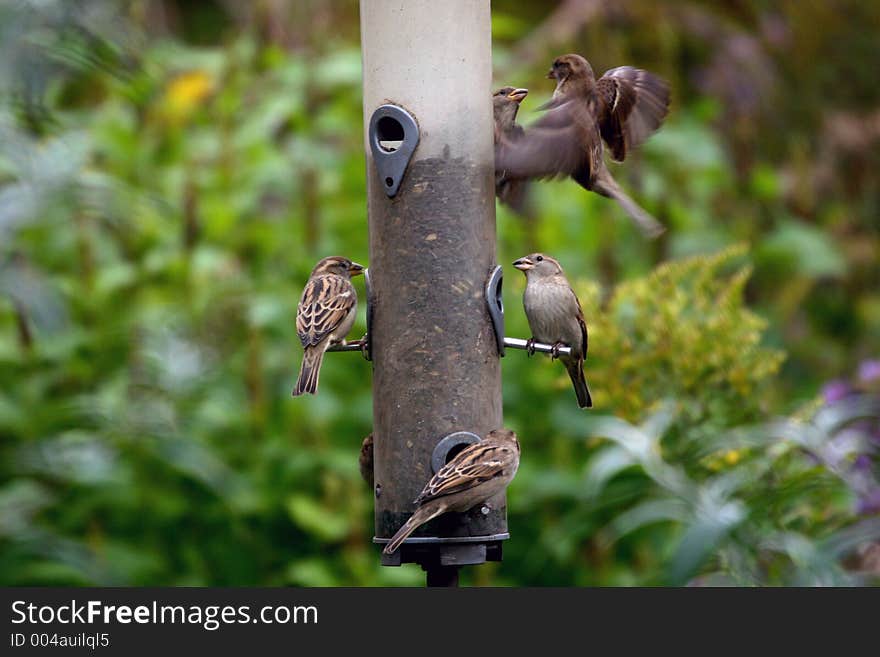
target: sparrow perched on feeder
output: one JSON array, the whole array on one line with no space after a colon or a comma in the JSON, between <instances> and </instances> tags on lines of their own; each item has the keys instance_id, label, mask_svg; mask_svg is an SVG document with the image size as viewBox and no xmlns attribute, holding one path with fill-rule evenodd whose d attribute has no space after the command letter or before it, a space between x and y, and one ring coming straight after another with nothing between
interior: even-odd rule
<instances>
[{"instance_id":1,"label":"sparrow perched on feeder","mask_svg":"<svg viewBox=\"0 0 880 657\"><path fill-rule=\"evenodd\" d=\"M588 346L587 328L579 301L566 278L560 264L552 257L539 253L535 253L516 260L513 265L525 274L527 282L523 298L524 308L532 335L529 344L532 353L531 345L536 341L553 345L552 359L559 358L564 364L573 384L579 408L592 408L592 400L583 370L584 361ZM569 355L559 355L558 348L568 346L572 349Z\"/></svg>"},{"instance_id":2,"label":"sparrow perched on feeder","mask_svg":"<svg viewBox=\"0 0 880 657\"><path fill-rule=\"evenodd\" d=\"M498 429L489 432L483 440L468 446L456 455L433 476L416 499L417 510L395 534L382 551L386 554L392 554L411 533L425 523L447 512L465 512L474 507L489 500L504 491L513 478L518 468L520 455L520 447L515 432L505 429Z\"/></svg>"},{"instance_id":3,"label":"sparrow perched on feeder","mask_svg":"<svg viewBox=\"0 0 880 657\"><path fill-rule=\"evenodd\" d=\"M493 94L494 132L494 141L497 146L502 139L515 140L523 135L523 128L515 122L520 104L528 93L528 89L511 87L507 86L500 89ZM510 179L503 172L496 169L495 178L495 191L499 200L522 214L525 209L525 195L527 187L527 181L523 179Z\"/></svg>"},{"instance_id":4,"label":"sparrow perched on feeder","mask_svg":"<svg viewBox=\"0 0 880 657\"><path fill-rule=\"evenodd\" d=\"M320 368L325 351L332 345L343 343L355 320L357 301L356 293L350 277L363 273L364 267L342 256L330 256L319 261L312 271L304 290L297 309L296 326L299 337L304 348L304 355L297 383L292 393L293 396L317 392Z\"/></svg>"},{"instance_id":5,"label":"sparrow perched on feeder","mask_svg":"<svg viewBox=\"0 0 880 657\"><path fill-rule=\"evenodd\" d=\"M363 440L359 456L359 470L362 477L372 490L374 487L374 455L373 434L371 433Z\"/></svg>"},{"instance_id":6,"label":"sparrow perched on feeder","mask_svg":"<svg viewBox=\"0 0 880 657\"><path fill-rule=\"evenodd\" d=\"M611 69L597 80L588 61L575 53L556 58L547 76L557 82L551 101L542 106L547 112L520 135L510 138L502 134L495 149L496 180L499 174L510 180L569 176L586 189L616 200L647 236L656 237L665 228L626 194L613 178L603 159L603 139L615 161L623 161L628 153L658 129L668 112L670 98L669 85L653 73L627 66Z\"/></svg>"}]
</instances>

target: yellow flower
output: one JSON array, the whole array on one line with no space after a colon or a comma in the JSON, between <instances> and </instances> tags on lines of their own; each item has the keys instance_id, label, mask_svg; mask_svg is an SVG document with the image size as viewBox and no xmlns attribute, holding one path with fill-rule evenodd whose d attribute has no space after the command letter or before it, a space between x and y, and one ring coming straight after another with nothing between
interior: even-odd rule
<instances>
[{"instance_id":1,"label":"yellow flower","mask_svg":"<svg viewBox=\"0 0 880 657\"><path fill-rule=\"evenodd\" d=\"M163 107L167 116L174 120L182 121L187 119L197 110L200 105L214 90L214 80L205 70L193 70L178 75L169 82L166 88L163 99Z\"/></svg>"}]
</instances>

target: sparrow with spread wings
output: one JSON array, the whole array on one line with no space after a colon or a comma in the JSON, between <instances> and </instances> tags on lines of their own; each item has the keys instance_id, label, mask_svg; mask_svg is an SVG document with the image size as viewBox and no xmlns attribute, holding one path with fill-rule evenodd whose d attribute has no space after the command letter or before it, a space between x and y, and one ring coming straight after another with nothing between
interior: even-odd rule
<instances>
[{"instance_id":1,"label":"sparrow with spread wings","mask_svg":"<svg viewBox=\"0 0 880 657\"><path fill-rule=\"evenodd\" d=\"M552 99L542 107L547 112L520 134L496 134L495 159L496 179L512 180L569 176L586 189L616 200L645 234L654 237L664 231L663 226L625 193L613 178L604 161L603 139L615 161L623 161L629 152L657 130L668 113L670 94L668 84L652 73L626 65L612 69L597 80L588 61L576 53L557 57L547 76L557 82Z\"/></svg>"},{"instance_id":2,"label":"sparrow with spread wings","mask_svg":"<svg viewBox=\"0 0 880 657\"><path fill-rule=\"evenodd\" d=\"M465 512L503 492L514 477L519 465L520 447L515 432L505 429L498 429L489 432L484 439L465 448L440 469L429 481L415 501L417 508L413 514L395 534L383 550L385 554L392 554L409 535L423 524L447 512Z\"/></svg>"},{"instance_id":3,"label":"sparrow with spread wings","mask_svg":"<svg viewBox=\"0 0 880 657\"><path fill-rule=\"evenodd\" d=\"M331 256L320 260L314 268L304 289L297 309L296 324L298 335L304 348L304 355L297 383L292 393L293 396L317 392L320 370L324 354L328 347L344 342L354 323L357 306L357 295L350 277L363 273L364 267L342 256Z\"/></svg>"}]
</instances>

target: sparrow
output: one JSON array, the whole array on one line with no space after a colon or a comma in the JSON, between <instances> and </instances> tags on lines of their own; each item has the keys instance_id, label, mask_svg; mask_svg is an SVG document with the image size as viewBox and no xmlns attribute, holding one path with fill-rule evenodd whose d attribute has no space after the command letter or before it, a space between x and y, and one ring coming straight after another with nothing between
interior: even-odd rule
<instances>
[{"instance_id":1,"label":"sparrow","mask_svg":"<svg viewBox=\"0 0 880 657\"><path fill-rule=\"evenodd\" d=\"M489 432L484 439L465 448L437 472L429 481L414 502L417 506L415 512L395 534L383 550L384 554L392 554L411 533L423 524L447 512L465 512L503 492L514 477L519 465L520 447L515 432L505 429L498 429Z\"/></svg>"},{"instance_id":2,"label":"sparrow","mask_svg":"<svg viewBox=\"0 0 880 657\"><path fill-rule=\"evenodd\" d=\"M365 482L369 485L370 489L374 489L374 458L373 435L372 433L363 439L359 457L359 470L361 475Z\"/></svg>"},{"instance_id":3,"label":"sparrow","mask_svg":"<svg viewBox=\"0 0 880 657\"><path fill-rule=\"evenodd\" d=\"M523 128L515 122L521 101L528 95L528 89L505 86L493 94L494 133L494 142L496 147L502 139L514 141L523 135ZM527 186L527 181L523 179L510 179L503 172L496 169L495 176L495 192L500 201L509 206L521 214L525 212L525 197Z\"/></svg>"},{"instance_id":4,"label":"sparrow","mask_svg":"<svg viewBox=\"0 0 880 657\"><path fill-rule=\"evenodd\" d=\"M641 230L649 237L657 237L665 228L626 194L615 181L604 161L603 139L615 161L623 161L629 152L659 128L668 111L670 96L668 84L656 75L634 67L624 66L611 69L597 80L588 61L576 53L557 57L547 76L557 82L551 99L541 107L547 112L518 136L511 138L502 134L495 148L495 171L507 179L525 179L569 176L586 189L617 201Z\"/></svg>"},{"instance_id":5,"label":"sparrow","mask_svg":"<svg viewBox=\"0 0 880 657\"><path fill-rule=\"evenodd\" d=\"M552 257L539 253L535 253L514 261L513 266L524 272L527 282L523 298L524 308L532 334L529 347L536 341L554 345L551 357L562 361L571 379L580 408L592 408L592 402L590 392L584 376L583 366L588 347L587 328L579 300L567 280L560 264ZM570 355L558 355L558 348L568 345L571 349Z\"/></svg>"},{"instance_id":6,"label":"sparrow","mask_svg":"<svg viewBox=\"0 0 880 657\"><path fill-rule=\"evenodd\" d=\"M332 345L343 343L355 320L357 304L357 296L350 277L363 273L364 267L342 256L331 256L323 259L316 264L304 289L297 308L296 325L298 334L304 349L304 355L297 383L292 393L293 396L317 392L320 369L325 351Z\"/></svg>"}]
</instances>

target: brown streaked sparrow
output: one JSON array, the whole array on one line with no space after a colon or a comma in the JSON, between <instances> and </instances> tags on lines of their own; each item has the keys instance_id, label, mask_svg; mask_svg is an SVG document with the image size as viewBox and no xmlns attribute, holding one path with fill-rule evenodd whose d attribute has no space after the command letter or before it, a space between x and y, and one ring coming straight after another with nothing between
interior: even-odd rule
<instances>
[{"instance_id":1,"label":"brown streaked sparrow","mask_svg":"<svg viewBox=\"0 0 880 657\"><path fill-rule=\"evenodd\" d=\"M504 491L513 478L519 466L520 448L515 432L505 429L498 429L489 432L480 442L469 445L456 455L431 478L415 501L417 508L413 514L395 534L382 551L386 554L391 554L421 525L447 512L465 512L477 505L487 501Z\"/></svg>"},{"instance_id":2,"label":"brown streaked sparrow","mask_svg":"<svg viewBox=\"0 0 880 657\"><path fill-rule=\"evenodd\" d=\"M351 280L352 276L363 273L364 267L342 256L332 256L321 259L314 268L304 289L297 309L296 324L298 334L304 349L304 355L297 383L292 393L293 396L317 392L320 369L325 351L332 345L343 343L355 320L357 304L357 295Z\"/></svg>"}]
</instances>

